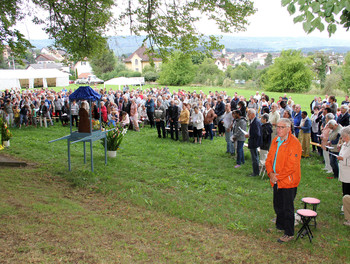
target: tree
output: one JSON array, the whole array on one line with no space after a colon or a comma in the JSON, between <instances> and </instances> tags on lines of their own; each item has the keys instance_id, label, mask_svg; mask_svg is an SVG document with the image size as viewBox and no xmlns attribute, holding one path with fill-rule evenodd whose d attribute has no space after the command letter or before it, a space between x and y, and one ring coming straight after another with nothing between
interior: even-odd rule
<instances>
[{"instance_id":1,"label":"tree","mask_svg":"<svg viewBox=\"0 0 350 264\"><path fill-rule=\"evenodd\" d=\"M127 25L132 33L138 35L146 34L145 41L150 42L150 52L154 52L158 48L160 54L164 59L171 48L187 52L195 52L200 45L209 49L219 49L218 38L214 36L206 37L198 32L194 24L203 15L216 22L222 32L239 31L245 30L246 25L248 24L247 17L255 13L252 0L242 0L238 1L224 0L138 0L118 1L118 11L120 15L113 19L112 9L115 0L29 0L28 2L34 4L36 8L40 8L40 17L47 16L43 20L34 14L34 23L42 24L49 36L55 40L55 47L64 49L76 59L90 58L106 45L106 39L105 34L108 28L119 28ZM0 1L0 12L5 15L0 16L0 50L8 43L15 53L23 54L26 47L31 45L17 30L11 30L17 22L25 17L28 9L24 6L27 1L17 0Z\"/></svg>"},{"instance_id":2,"label":"tree","mask_svg":"<svg viewBox=\"0 0 350 264\"><path fill-rule=\"evenodd\" d=\"M294 18L294 23L303 22L303 28L305 32L310 33L316 29L322 32L327 25L327 30L330 36L335 33L337 29L337 25L340 25L349 30L350 24L350 0L282 0L282 5L287 7L287 9L291 15L295 14L296 10L296 6L298 5L300 14Z\"/></svg>"},{"instance_id":3,"label":"tree","mask_svg":"<svg viewBox=\"0 0 350 264\"><path fill-rule=\"evenodd\" d=\"M27 49L32 47L29 41L25 39L24 35L19 32L19 30L13 28L18 20L20 20L23 16L24 11L21 10L21 0L7 0L3 1L0 1L0 10L1 14L0 19L0 53L2 53L7 44L15 55L24 55Z\"/></svg>"},{"instance_id":4,"label":"tree","mask_svg":"<svg viewBox=\"0 0 350 264\"><path fill-rule=\"evenodd\" d=\"M311 69L310 70L312 61L308 58L302 57L301 51L291 50L282 51L282 52L280 57L275 59L274 64L269 67L267 71L265 76L260 79L264 82L263 87L270 91L281 92L304 92L310 89L313 77L313 73Z\"/></svg>"},{"instance_id":5,"label":"tree","mask_svg":"<svg viewBox=\"0 0 350 264\"><path fill-rule=\"evenodd\" d=\"M268 53L266 59L265 57L264 65L267 66L272 65L273 62L272 55L271 53Z\"/></svg>"},{"instance_id":6,"label":"tree","mask_svg":"<svg viewBox=\"0 0 350 264\"><path fill-rule=\"evenodd\" d=\"M323 52L317 52L310 57L313 61L313 68L316 73L318 78L320 81L321 89L323 89L325 85L327 66L327 65L330 61L329 56Z\"/></svg>"},{"instance_id":7,"label":"tree","mask_svg":"<svg viewBox=\"0 0 350 264\"><path fill-rule=\"evenodd\" d=\"M190 83L193 79L195 74L193 65L190 56L179 51L175 51L171 56L168 62L162 63L162 68L160 73L160 77L158 80L159 83L165 85L184 85Z\"/></svg>"},{"instance_id":8,"label":"tree","mask_svg":"<svg viewBox=\"0 0 350 264\"><path fill-rule=\"evenodd\" d=\"M198 64L199 65L195 64L196 68L196 74L194 79L193 82L198 83L204 84L211 85L215 83L217 84L223 81L224 77L224 73L219 69L215 63L215 60L209 58L205 58L202 63ZM192 58L192 63L193 61L193 56Z\"/></svg>"},{"instance_id":9,"label":"tree","mask_svg":"<svg viewBox=\"0 0 350 264\"><path fill-rule=\"evenodd\" d=\"M325 80L324 92L327 94L333 94L335 90L341 89L342 87L343 79L342 81L342 76L338 73L331 73L329 76L328 74Z\"/></svg>"},{"instance_id":10,"label":"tree","mask_svg":"<svg viewBox=\"0 0 350 264\"><path fill-rule=\"evenodd\" d=\"M116 60L114 52L108 48L108 46L107 45L104 49L95 55L94 55L90 61L93 72L100 78L103 73L105 73L113 71L116 65Z\"/></svg>"},{"instance_id":11,"label":"tree","mask_svg":"<svg viewBox=\"0 0 350 264\"><path fill-rule=\"evenodd\" d=\"M345 58L345 62L343 66L342 67L343 85L343 90L348 93L350 90L350 52L348 52Z\"/></svg>"},{"instance_id":12,"label":"tree","mask_svg":"<svg viewBox=\"0 0 350 264\"><path fill-rule=\"evenodd\" d=\"M0 54L0 69L8 69L8 65L5 60L2 54Z\"/></svg>"},{"instance_id":13,"label":"tree","mask_svg":"<svg viewBox=\"0 0 350 264\"><path fill-rule=\"evenodd\" d=\"M256 78L257 76L257 65L258 67L259 63L254 63L250 65L246 64L248 63L243 63L239 65L238 65L234 68L229 68L228 71L227 75L233 80L252 80Z\"/></svg>"}]
</instances>

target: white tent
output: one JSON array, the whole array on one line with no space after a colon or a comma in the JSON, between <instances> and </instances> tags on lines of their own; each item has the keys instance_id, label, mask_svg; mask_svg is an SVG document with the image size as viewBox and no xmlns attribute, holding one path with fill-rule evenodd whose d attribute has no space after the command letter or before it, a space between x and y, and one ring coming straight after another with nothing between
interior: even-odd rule
<instances>
[{"instance_id":1,"label":"white tent","mask_svg":"<svg viewBox=\"0 0 350 264\"><path fill-rule=\"evenodd\" d=\"M27 69L29 70L0 70L0 90L8 89L13 88L27 88L42 87L46 88L48 87L52 87L69 86L69 74L60 71L56 69L51 69L33 70Z\"/></svg>"},{"instance_id":2,"label":"white tent","mask_svg":"<svg viewBox=\"0 0 350 264\"><path fill-rule=\"evenodd\" d=\"M132 77L128 78L124 77L117 77L119 78L114 78L105 82L104 83L104 87L107 85L119 85L119 90L121 85L140 85L141 88L144 83L145 83L144 77Z\"/></svg>"}]
</instances>

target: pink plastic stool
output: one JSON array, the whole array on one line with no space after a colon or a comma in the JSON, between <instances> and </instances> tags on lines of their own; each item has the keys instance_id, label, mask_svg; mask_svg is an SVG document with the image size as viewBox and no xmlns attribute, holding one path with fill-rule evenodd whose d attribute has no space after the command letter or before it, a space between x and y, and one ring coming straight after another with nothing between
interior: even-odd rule
<instances>
[{"instance_id":1,"label":"pink plastic stool","mask_svg":"<svg viewBox=\"0 0 350 264\"><path fill-rule=\"evenodd\" d=\"M320 205L320 200L316 198L310 197L304 197L306 198L302 198L302 202L304 203L304 209L307 209L307 205L309 204L312 205L312 210L316 212L317 212L317 207L319 203ZM316 218L314 218L314 226L316 229L317 225Z\"/></svg>"},{"instance_id":2,"label":"pink plastic stool","mask_svg":"<svg viewBox=\"0 0 350 264\"><path fill-rule=\"evenodd\" d=\"M307 234L309 238L310 242L312 242L313 235L309 226L309 224L311 220L316 218L317 217L317 213L315 211L308 209L301 209L297 210L297 213L301 218L303 224L301 228L298 232L296 240L297 240L302 233L303 235L305 230L305 234Z\"/></svg>"}]
</instances>

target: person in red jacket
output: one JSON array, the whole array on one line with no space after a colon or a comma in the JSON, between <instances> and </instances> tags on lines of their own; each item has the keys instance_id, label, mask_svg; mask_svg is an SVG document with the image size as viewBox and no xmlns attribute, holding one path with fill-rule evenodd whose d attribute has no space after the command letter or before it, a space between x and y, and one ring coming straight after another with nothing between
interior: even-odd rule
<instances>
[{"instance_id":1,"label":"person in red jacket","mask_svg":"<svg viewBox=\"0 0 350 264\"><path fill-rule=\"evenodd\" d=\"M299 141L291 132L291 120L282 117L277 124L277 137L272 141L265 165L273 190L273 204L276 215L276 228L279 230L284 232L284 235L277 240L281 243L290 241L294 239L294 223L295 219L294 214L294 201L299 183L301 178L300 161L302 152L302 148Z\"/></svg>"}]
</instances>

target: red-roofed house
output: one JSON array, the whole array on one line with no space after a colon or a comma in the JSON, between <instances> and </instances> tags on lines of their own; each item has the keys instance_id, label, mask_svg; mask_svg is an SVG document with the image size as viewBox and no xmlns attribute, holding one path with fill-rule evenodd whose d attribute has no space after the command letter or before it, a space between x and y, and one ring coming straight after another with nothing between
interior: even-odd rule
<instances>
[{"instance_id":1,"label":"red-roofed house","mask_svg":"<svg viewBox=\"0 0 350 264\"><path fill-rule=\"evenodd\" d=\"M143 68L148 65L150 65L150 60L149 55L145 54L146 48L144 45L139 48L133 53L124 61L127 68L134 71L142 72ZM156 68L160 67L162 60L161 58L153 58L153 62L154 62Z\"/></svg>"},{"instance_id":2,"label":"red-roofed house","mask_svg":"<svg viewBox=\"0 0 350 264\"><path fill-rule=\"evenodd\" d=\"M40 54L35 58L37 59L35 59L38 64L43 63L55 63L56 61L56 60L53 56L46 54Z\"/></svg>"}]
</instances>

